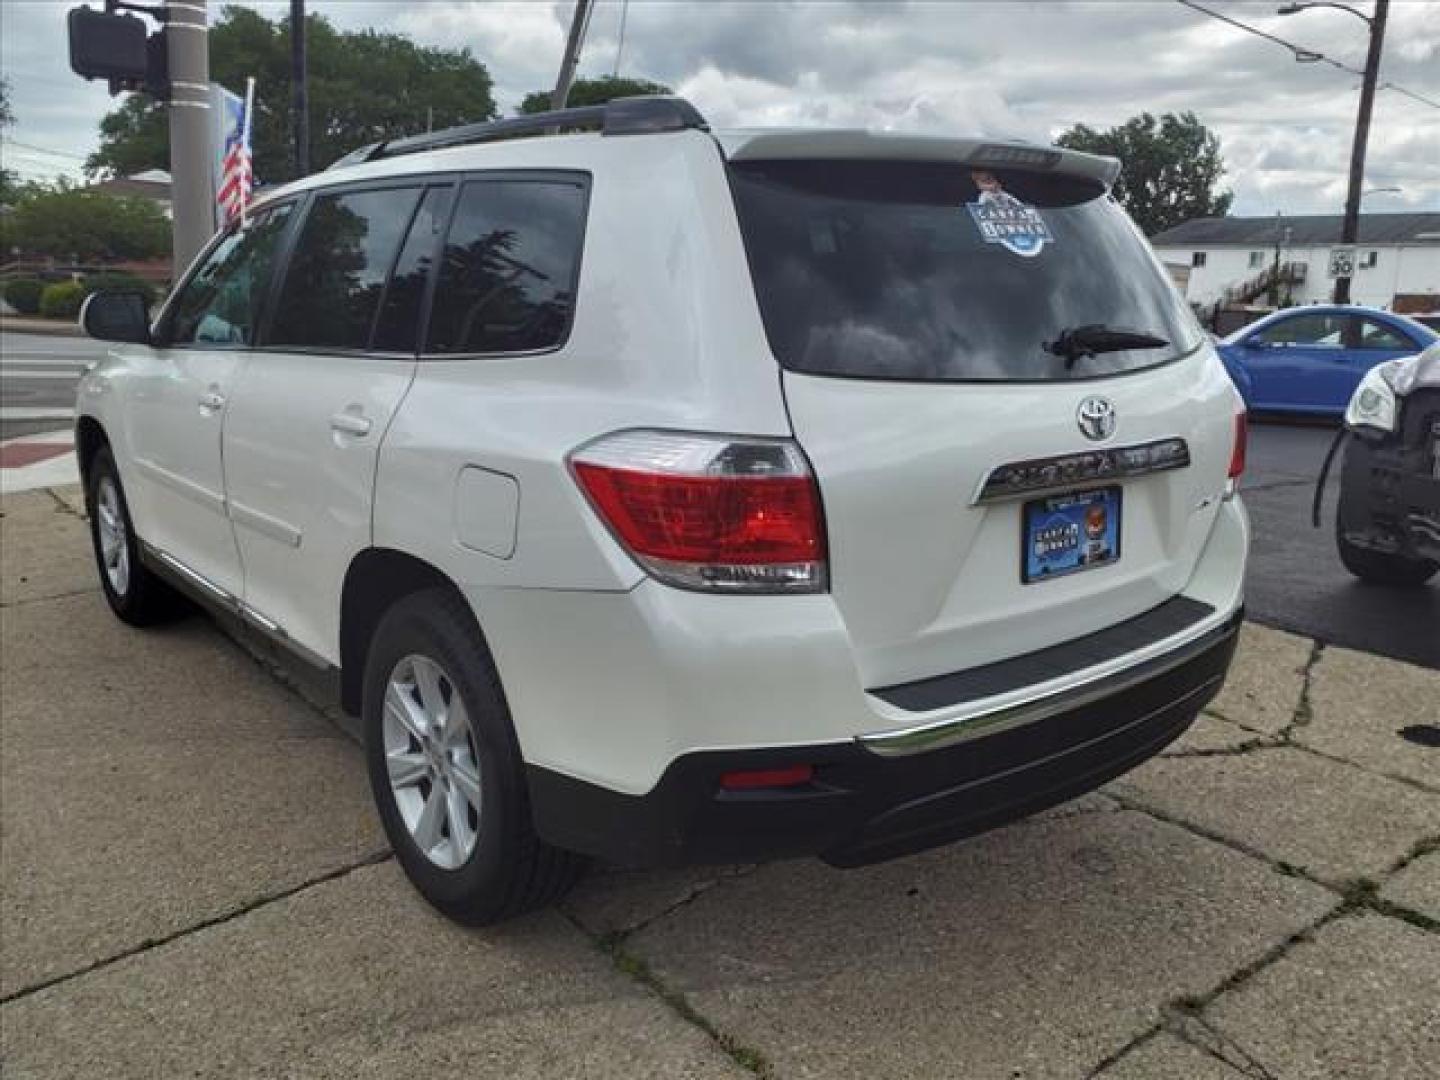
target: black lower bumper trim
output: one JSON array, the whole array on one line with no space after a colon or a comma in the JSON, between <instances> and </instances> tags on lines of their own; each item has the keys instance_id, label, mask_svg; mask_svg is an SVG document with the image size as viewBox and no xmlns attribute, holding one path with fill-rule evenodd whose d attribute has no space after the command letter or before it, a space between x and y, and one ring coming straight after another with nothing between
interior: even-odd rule
<instances>
[{"instance_id":1,"label":"black lower bumper trim","mask_svg":"<svg viewBox=\"0 0 1440 1080\"><path fill-rule=\"evenodd\" d=\"M1406 429L1401 435L1382 438L1354 437L1347 442L1342 470L1337 532L1348 544L1401 558L1440 561L1440 478L1434 471L1440 444L1440 423L1440 391L1429 391L1434 412L1421 415L1419 394L1405 406Z\"/></svg>"},{"instance_id":2,"label":"black lower bumper trim","mask_svg":"<svg viewBox=\"0 0 1440 1080\"><path fill-rule=\"evenodd\" d=\"M825 745L699 752L677 758L649 794L633 797L532 765L527 770L536 828L547 842L628 865L651 866L819 855L835 865L852 866L890 858L982 832L1078 796L1135 767L1180 735L1221 685L1233 654L1240 616L1236 614L1183 663L1101 696L1037 721L949 747L903 757L882 758L852 741ZM801 764L814 766L814 781L799 788L722 791L719 778L729 771L773 768Z\"/></svg>"}]
</instances>

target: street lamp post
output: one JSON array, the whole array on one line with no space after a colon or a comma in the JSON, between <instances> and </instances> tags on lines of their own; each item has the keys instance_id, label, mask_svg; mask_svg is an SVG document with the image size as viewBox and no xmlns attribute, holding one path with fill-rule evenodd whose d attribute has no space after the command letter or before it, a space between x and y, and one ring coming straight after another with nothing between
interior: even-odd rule
<instances>
[{"instance_id":1,"label":"street lamp post","mask_svg":"<svg viewBox=\"0 0 1440 1080\"><path fill-rule=\"evenodd\" d=\"M1366 150L1389 4L1389 0L1376 0L1374 13L1371 17L1348 5L1317 0L1317 2L1292 3L1278 9L1278 14L1287 15L1317 7L1331 7L1346 11L1363 20L1369 28L1369 43L1352 146L1348 187L1340 242L1344 246L1353 246L1357 241L1360 205L1362 194ZM1336 278L1332 301L1337 304L1348 304L1351 297L1351 278L1347 275Z\"/></svg>"}]
</instances>

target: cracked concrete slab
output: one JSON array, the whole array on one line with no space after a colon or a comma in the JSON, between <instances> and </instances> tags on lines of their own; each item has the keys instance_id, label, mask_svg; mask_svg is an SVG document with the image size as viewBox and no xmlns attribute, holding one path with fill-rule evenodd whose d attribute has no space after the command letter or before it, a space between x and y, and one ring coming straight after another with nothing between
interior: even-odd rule
<instances>
[{"instance_id":1,"label":"cracked concrete slab","mask_svg":"<svg viewBox=\"0 0 1440 1080\"><path fill-rule=\"evenodd\" d=\"M812 861L771 865L722 883L632 937L623 946L718 1028L768 1056L781 1077L941 1077L1078 1077L1158 1021L1161 1003L1175 996L1204 993L1335 906L1335 895L1313 884L1276 874L1260 862L1139 813L1082 813L1009 829L896 862L843 873Z\"/></svg>"},{"instance_id":2,"label":"cracked concrete slab","mask_svg":"<svg viewBox=\"0 0 1440 1080\"><path fill-rule=\"evenodd\" d=\"M689 902L725 880L755 871L754 865L733 865L654 870L612 868L595 870L581 881L564 903L564 909L589 932L598 936L628 933Z\"/></svg>"},{"instance_id":3,"label":"cracked concrete slab","mask_svg":"<svg viewBox=\"0 0 1440 1080\"><path fill-rule=\"evenodd\" d=\"M1417 842L1440 831L1440 798L1341 762L1330 761L1290 746L1230 756L1154 759L1115 783L1110 790L1162 815L1192 825L1263 854L1267 859L1302 869L1323 880L1335 882L1383 873L1405 857Z\"/></svg>"},{"instance_id":4,"label":"cracked concrete slab","mask_svg":"<svg viewBox=\"0 0 1440 1080\"><path fill-rule=\"evenodd\" d=\"M628 934L695 900L701 895L729 880L755 872L759 868L754 863L722 866L704 866L656 870L609 868L594 872L583 879L565 902L565 910L589 932L599 937ZM1028 828L1077 815L1120 811L1117 802L1100 793L1091 793L1018 823L1011 828Z\"/></svg>"},{"instance_id":5,"label":"cracked concrete slab","mask_svg":"<svg viewBox=\"0 0 1440 1080\"><path fill-rule=\"evenodd\" d=\"M88 527L46 490L6 495L0 502L0 605L11 605L43 598L99 590L97 571L91 554Z\"/></svg>"},{"instance_id":6,"label":"cracked concrete slab","mask_svg":"<svg viewBox=\"0 0 1440 1080\"><path fill-rule=\"evenodd\" d=\"M1210 703L1209 710L1226 719L1265 734L1278 734L1291 722L1302 698L1305 674L1314 646L1309 639L1253 623L1245 623L1242 627L1238 649L1221 693Z\"/></svg>"},{"instance_id":7,"label":"cracked concrete slab","mask_svg":"<svg viewBox=\"0 0 1440 1080\"><path fill-rule=\"evenodd\" d=\"M1127 1054L1097 1075L1105 1080L1247 1080L1246 1074L1198 1048L1166 1032L1162 1032Z\"/></svg>"},{"instance_id":8,"label":"cracked concrete slab","mask_svg":"<svg viewBox=\"0 0 1440 1080\"><path fill-rule=\"evenodd\" d=\"M392 862L369 867L1 1007L6 1072L33 1078L103 1078L285 1076L352 1078L441 1073L512 1080L654 1076L716 1080L749 1076L706 1037L638 984L620 974L588 940L556 914L540 915L479 933L451 924L424 905Z\"/></svg>"},{"instance_id":9,"label":"cracked concrete slab","mask_svg":"<svg viewBox=\"0 0 1440 1080\"><path fill-rule=\"evenodd\" d=\"M1214 1002L1206 1011L1206 1019L1265 1066L1265 1075L1292 1080L1431 1080L1440 1073L1440 1027L1435 1006L1440 1000L1440 937L1392 918L1364 914L1338 920L1318 930L1313 940L1298 943L1287 954Z\"/></svg>"},{"instance_id":10,"label":"cracked concrete slab","mask_svg":"<svg viewBox=\"0 0 1440 1080\"><path fill-rule=\"evenodd\" d=\"M1311 713L1308 723L1295 729L1296 742L1384 773L1404 777L1440 792L1440 746L1413 741L1402 734L1409 729L1427 727L1440 736L1440 672L1345 649L1327 648L1313 672L1310 697Z\"/></svg>"},{"instance_id":11,"label":"cracked concrete slab","mask_svg":"<svg viewBox=\"0 0 1440 1080\"><path fill-rule=\"evenodd\" d=\"M1246 748L1272 740L1272 736L1262 735L1215 716L1202 713L1190 728L1164 752L1164 756L1179 756L1238 752Z\"/></svg>"},{"instance_id":12,"label":"cracked concrete slab","mask_svg":"<svg viewBox=\"0 0 1440 1080\"><path fill-rule=\"evenodd\" d=\"M80 518L86 517L86 509L83 488L79 483L73 484L59 485L48 489L52 495Z\"/></svg>"},{"instance_id":13,"label":"cracked concrete slab","mask_svg":"<svg viewBox=\"0 0 1440 1080\"><path fill-rule=\"evenodd\" d=\"M201 617L151 632L127 628L113 617L98 593L24 604L4 611L5 675L0 682L0 926L6 945L0 992L6 995L212 918L385 850L359 749L273 681Z\"/></svg>"},{"instance_id":14,"label":"cracked concrete slab","mask_svg":"<svg viewBox=\"0 0 1440 1080\"><path fill-rule=\"evenodd\" d=\"M1420 914L1440 924L1440 849L1421 856L1389 880L1381 891L1381 899Z\"/></svg>"}]
</instances>

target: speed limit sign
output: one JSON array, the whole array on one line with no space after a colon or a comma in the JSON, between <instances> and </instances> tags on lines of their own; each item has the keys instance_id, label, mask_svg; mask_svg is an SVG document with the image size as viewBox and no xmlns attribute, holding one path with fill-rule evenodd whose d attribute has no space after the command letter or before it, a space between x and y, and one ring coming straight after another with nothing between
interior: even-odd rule
<instances>
[{"instance_id":1,"label":"speed limit sign","mask_svg":"<svg viewBox=\"0 0 1440 1080\"><path fill-rule=\"evenodd\" d=\"M1356 250L1353 246L1331 249L1329 261L1328 274L1330 278L1349 277L1354 274Z\"/></svg>"}]
</instances>

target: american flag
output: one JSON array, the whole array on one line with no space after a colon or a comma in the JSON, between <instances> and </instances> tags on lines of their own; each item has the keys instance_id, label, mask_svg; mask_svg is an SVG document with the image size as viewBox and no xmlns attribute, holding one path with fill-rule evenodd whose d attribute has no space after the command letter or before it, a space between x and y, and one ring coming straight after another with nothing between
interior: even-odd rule
<instances>
[{"instance_id":1,"label":"american flag","mask_svg":"<svg viewBox=\"0 0 1440 1080\"><path fill-rule=\"evenodd\" d=\"M226 133L217 201L223 212L226 224L243 215L251 197L253 179L250 143L251 123L251 111L253 107L253 78L247 87L246 99L235 122Z\"/></svg>"}]
</instances>

